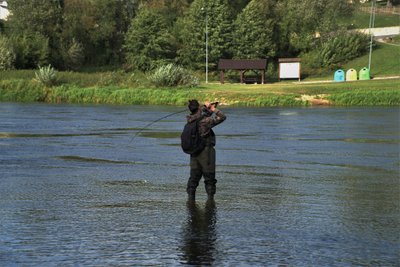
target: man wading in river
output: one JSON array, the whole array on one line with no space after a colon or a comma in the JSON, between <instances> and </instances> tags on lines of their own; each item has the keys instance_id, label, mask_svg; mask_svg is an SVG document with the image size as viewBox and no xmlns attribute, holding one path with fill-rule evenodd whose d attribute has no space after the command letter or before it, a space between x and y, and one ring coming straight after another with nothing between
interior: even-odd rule
<instances>
[{"instance_id":1,"label":"man wading in river","mask_svg":"<svg viewBox=\"0 0 400 267\"><path fill-rule=\"evenodd\" d=\"M201 148L196 151L189 152L185 151L185 152L190 154L190 177L187 184L187 192L190 200L195 200L195 195L196 189L202 176L204 177L205 188L209 199L213 199L214 195L216 192L216 185L217 181L215 177L216 161L216 155L214 147L216 143L216 138L212 128L225 120L226 116L221 111L217 109L217 102L213 103L206 102L202 108L197 100L190 100L188 106L191 114L187 116L187 122L188 122L182 135L184 136L187 126L195 129L199 135L201 144L202 142ZM184 148L184 141L182 137L182 148ZM192 138L194 135L192 131Z\"/></svg>"}]
</instances>

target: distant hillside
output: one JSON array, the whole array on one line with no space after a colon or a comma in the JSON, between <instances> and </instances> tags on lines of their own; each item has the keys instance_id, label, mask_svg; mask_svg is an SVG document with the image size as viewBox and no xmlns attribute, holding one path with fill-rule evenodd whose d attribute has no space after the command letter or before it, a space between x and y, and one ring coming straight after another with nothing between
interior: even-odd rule
<instances>
[{"instance_id":1,"label":"distant hillside","mask_svg":"<svg viewBox=\"0 0 400 267\"><path fill-rule=\"evenodd\" d=\"M400 37L396 37L389 43L377 43L375 47L373 48L371 64L371 77L400 76ZM302 74L306 80L329 80L333 79L333 77L335 70L329 69L311 69L306 66L302 66ZM367 52L367 54L343 64L342 69L345 70L352 68L356 69L358 71L364 67L368 67L369 55Z\"/></svg>"},{"instance_id":2,"label":"distant hillside","mask_svg":"<svg viewBox=\"0 0 400 267\"><path fill-rule=\"evenodd\" d=\"M368 28L370 19L370 8L365 6L364 8L361 8L356 11L355 12L353 17L348 17L342 18L340 24L351 29L364 28ZM400 7L396 7L396 9L384 9L390 11L386 12L380 12L376 13L375 18L375 27L382 27L399 26L400 16Z\"/></svg>"}]
</instances>

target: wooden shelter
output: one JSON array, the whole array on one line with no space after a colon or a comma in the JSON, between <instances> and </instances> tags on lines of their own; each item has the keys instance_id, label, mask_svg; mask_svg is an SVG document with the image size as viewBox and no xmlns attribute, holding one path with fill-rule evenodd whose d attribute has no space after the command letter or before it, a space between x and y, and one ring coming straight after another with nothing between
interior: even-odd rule
<instances>
[{"instance_id":1,"label":"wooden shelter","mask_svg":"<svg viewBox=\"0 0 400 267\"><path fill-rule=\"evenodd\" d=\"M220 59L218 64L218 68L220 71L220 81L222 85L224 82L225 70L236 70L240 71L240 82L243 83L251 81L252 82L257 82L258 78L245 78L245 74L248 70L259 71L261 72L261 83L264 84L265 78L265 74L267 63L267 59Z\"/></svg>"}]
</instances>

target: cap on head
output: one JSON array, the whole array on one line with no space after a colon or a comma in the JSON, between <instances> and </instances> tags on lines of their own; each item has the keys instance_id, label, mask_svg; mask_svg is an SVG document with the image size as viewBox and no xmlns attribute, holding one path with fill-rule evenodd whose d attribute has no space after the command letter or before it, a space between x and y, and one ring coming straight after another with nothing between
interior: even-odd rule
<instances>
[{"instance_id":1,"label":"cap on head","mask_svg":"<svg viewBox=\"0 0 400 267\"><path fill-rule=\"evenodd\" d=\"M189 102L188 107L191 113L196 113L199 108L200 105L198 101L194 99L193 100L189 100Z\"/></svg>"}]
</instances>

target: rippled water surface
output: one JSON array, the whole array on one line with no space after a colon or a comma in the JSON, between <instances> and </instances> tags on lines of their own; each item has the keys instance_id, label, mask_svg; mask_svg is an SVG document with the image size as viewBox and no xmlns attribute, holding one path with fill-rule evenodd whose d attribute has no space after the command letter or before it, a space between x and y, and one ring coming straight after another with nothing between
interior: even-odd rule
<instances>
[{"instance_id":1,"label":"rippled water surface","mask_svg":"<svg viewBox=\"0 0 400 267\"><path fill-rule=\"evenodd\" d=\"M399 266L400 249L399 108L366 108L224 109L228 120L215 129L217 136L217 193L215 202L207 202L203 185L199 187L196 204L187 203L185 189L189 171L188 158L179 148L179 136L186 118L184 113L170 117L151 126L131 141L133 136L148 123L180 109L171 107L111 106L73 106L0 103L0 266L174 266L179 265L257 266Z\"/></svg>"}]
</instances>

